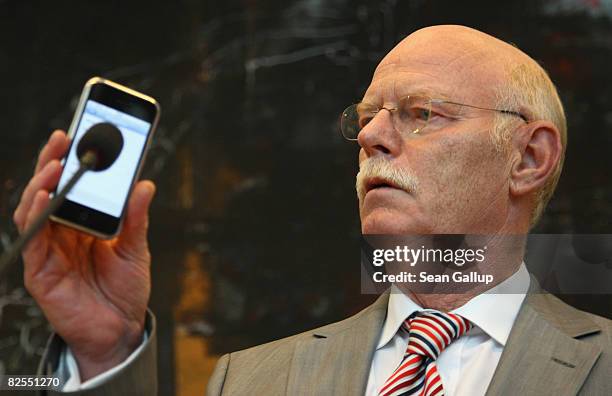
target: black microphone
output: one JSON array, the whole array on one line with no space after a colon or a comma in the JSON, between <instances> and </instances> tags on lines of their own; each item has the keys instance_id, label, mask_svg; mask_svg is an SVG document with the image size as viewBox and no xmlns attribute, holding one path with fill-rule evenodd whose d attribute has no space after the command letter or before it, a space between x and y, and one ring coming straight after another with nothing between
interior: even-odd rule
<instances>
[{"instance_id":1,"label":"black microphone","mask_svg":"<svg viewBox=\"0 0 612 396\"><path fill-rule=\"evenodd\" d=\"M16 259L23 248L42 227L48 219L62 204L66 196L86 171L101 171L107 169L115 162L123 148L124 142L122 135L117 127L109 123L99 123L92 126L83 136L78 143L76 152L79 159L79 168L71 177L62 189L56 194L47 207L0 258L0 278L8 266Z\"/></svg>"},{"instance_id":2,"label":"black microphone","mask_svg":"<svg viewBox=\"0 0 612 396\"><path fill-rule=\"evenodd\" d=\"M91 127L79 141L76 152L81 163L85 162L91 166L90 170L97 171L101 171L110 167L119 155L122 150L124 142L121 132L113 124L107 123L98 123ZM95 163L90 163L85 160L88 153L95 157Z\"/></svg>"}]
</instances>

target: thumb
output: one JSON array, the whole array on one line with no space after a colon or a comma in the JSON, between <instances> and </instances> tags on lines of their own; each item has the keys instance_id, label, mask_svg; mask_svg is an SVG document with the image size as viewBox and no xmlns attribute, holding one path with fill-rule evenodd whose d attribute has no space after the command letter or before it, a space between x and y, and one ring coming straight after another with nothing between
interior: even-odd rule
<instances>
[{"instance_id":1,"label":"thumb","mask_svg":"<svg viewBox=\"0 0 612 396\"><path fill-rule=\"evenodd\" d=\"M147 248L147 235L149 219L148 211L156 190L155 184L151 181L145 180L136 184L129 200L124 224L117 241L117 248L124 253L130 256L141 256Z\"/></svg>"}]
</instances>

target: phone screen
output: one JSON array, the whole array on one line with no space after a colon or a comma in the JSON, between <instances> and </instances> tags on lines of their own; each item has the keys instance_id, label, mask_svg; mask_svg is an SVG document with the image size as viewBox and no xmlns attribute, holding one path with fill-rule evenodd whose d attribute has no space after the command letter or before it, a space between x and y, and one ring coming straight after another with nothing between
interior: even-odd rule
<instances>
[{"instance_id":1,"label":"phone screen","mask_svg":"<svg viewBox=\"0 0 612 396\"><path fill-rule=\"evenodd\" d=\"M121 215L126 198L129 192L134 175L138 168L140 159L147 141L147 136L151 129L151 123L93 100L89 99L86 103L78 126L74 135L70 150L64 164L64 170L60 179L58 189L62 188L79 167L79 162L76 152L78 143L83 136L93 125L103 122L113 123L121 132L124 142L123 148L115 162L107 169L99 172L89 171L84 174L67 196L68 200L117 218Z\"/></svg>"}]
</instances>

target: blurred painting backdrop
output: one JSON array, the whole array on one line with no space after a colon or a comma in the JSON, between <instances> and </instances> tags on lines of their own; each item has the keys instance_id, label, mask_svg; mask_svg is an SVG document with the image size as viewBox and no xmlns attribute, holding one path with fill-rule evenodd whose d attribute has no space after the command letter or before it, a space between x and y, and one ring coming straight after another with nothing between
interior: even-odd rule
<instances>
[{"instance_id":1,"label":"blurred painting backdrop","mask_svg":"<svg viewBox=\"0 0 612 396\"><path fill-rule=\"evenodd\" d=\"M407 33L431 24L456 23L475 27L519 46L548 70L559 88L569 119L569 144L565 169L557 193L536 232L557 233L612 233L612 185L610 181L612 137L612 0L521 0L509 2L420 0L395 1L335 0L153 1L78 1L0 0L0 251L17 235L10 218L34 165L37 152L54 128L67 129L84 82L97 74L157 97L163 108L161 121L143 176L156 182L159 190L153 204L150 240L153 257L153 290L151 306L159 322L159 382L161 395L201 395L218 355L289 335L350 316L374 299L359 293L359 223L354 185L358 147L342 139L337 124L340 111L361 98L377 62ZM0 282L0 374L33 374L50 329L40 311L23 288L21 265L16 265ZM612 315L610 299L586 296L573 302L601 315Z\"/></svg>"}]
</instances>

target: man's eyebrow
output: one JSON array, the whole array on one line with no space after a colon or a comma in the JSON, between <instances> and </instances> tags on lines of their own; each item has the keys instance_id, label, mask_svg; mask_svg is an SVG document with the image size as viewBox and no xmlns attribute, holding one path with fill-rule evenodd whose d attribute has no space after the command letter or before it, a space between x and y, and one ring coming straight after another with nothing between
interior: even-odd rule
<instances>
[{"instance_id":1,"label":"man's eyebrow","mask_svg":"<svg viewBox=\"0 0 612 396\"><path fill-rule=\"evenodd\" d=\"M429 89L419 89L417 90L412 91L408 94L412 95L421 96L425 96L434 99L450 100L451 98L450 96L444 93L437 90Z\"/></svg>"},{"instance_id":2,"label":"man's eyebrow","mask_svg":"<svg viewBox=\"0 0 612 396\"><path fill-rule=\"evenodd\" d=\"M450 96L438 90L431 89L425 88L418 88L420 89L400 91L400 95L396 95L396 99L400 99L409 96L424 96L433 99L452 100ZM381 100L381 96L377 94L371 94L362 98L363 102L374 104L378 104Z\"/></svg>"}]
</instances>

